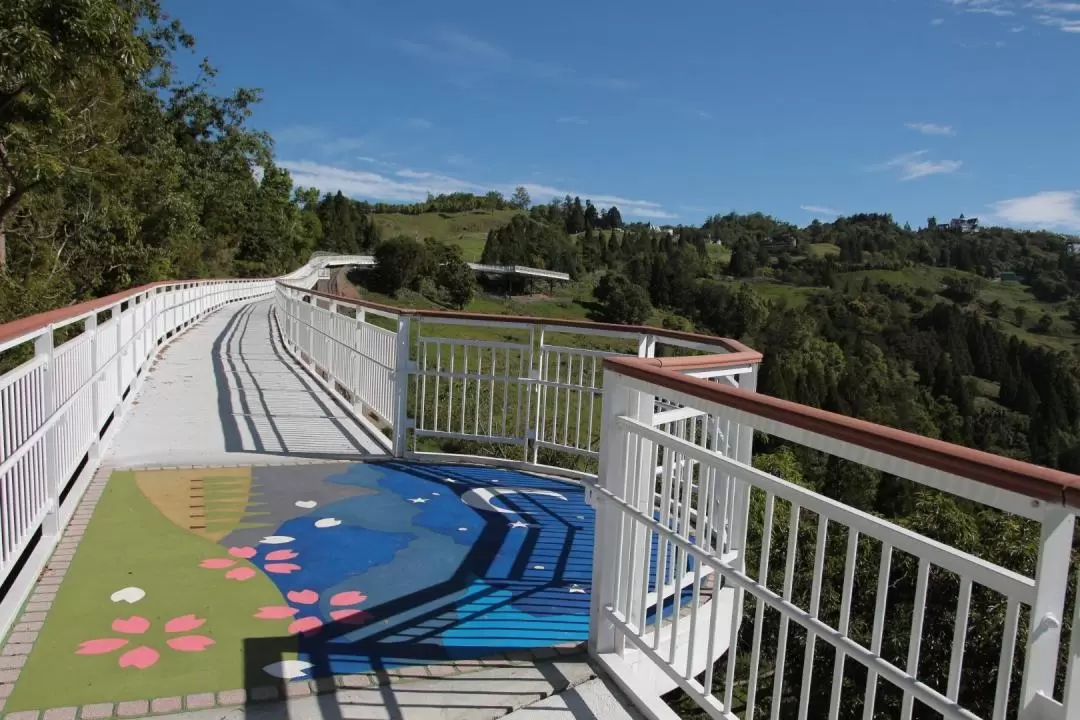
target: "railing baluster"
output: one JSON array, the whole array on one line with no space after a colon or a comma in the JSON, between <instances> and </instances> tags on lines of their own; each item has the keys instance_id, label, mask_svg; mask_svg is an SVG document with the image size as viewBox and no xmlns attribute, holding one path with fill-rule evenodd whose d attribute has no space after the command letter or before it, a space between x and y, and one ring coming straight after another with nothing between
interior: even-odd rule
<instances>
[{"instance_id":1,"label":"railing baluster","mask_svg":"<svg viewBox=\"0 0 1080 720\"><path fill-rule=\"evenodd\" d=\"M751 653L751 662L748 683L745 716L749 718L754 718L760 661L760 652L764 620L765 600L758 598L756 602L754 628ZM771 548L771 540L775 498L773 494L767 492L766 496L762 529L762 542L759 561L758 583L767 586L769 564Z\"/></svg>"},{"instance_id":2,"label":"railing baluster","mask_svg":"<svg viewBox=\"0 0 1080 720\"><path fill-rule=\"evenodd\" d=\"M1004 720L1007 716L1009 694L1014 655L1016 646L1020 604L1017 600L1009 598L1002 634L1002 646L999 658L998 671L992 720Z\"/></svg>"},{"instance_id":3,"label":"railing baluster","mask_svg":"<svg viewBox=\"0 0 1080 720\"><path fill-rule=\"evenodd\" d=\"M885 615L887 607L887 596L891 571L892 552L893 548L890 544L883 542L879 567L876 599L870 651L876 655L880 654L884 628ZM877 672L872 669L868 669L864 699L863 720L873 720L877 689Z\"/></svg>"},{"instance_id":4,"label":"railing baluster","mask_svg":"<svg viewBox=\"0 0 1080 720\"><path fill-rule=\"evenodd\" d=\"M844 638L848 635L854 580L855 568L857 561L859 534L857 530L848 527L848 541L845 562L839 625L839 632ZM829 710L829 720L836 720L839 713L843 682L843 674L845 662L845 653L837 648L834 663L834 667Z\"/></svg>"},{"instance_id":5,"label":"railing baluster","mask_svg":"<svg viewBox=\"0 0 1080 720\"><path fill-rule=\"evenodd\" d=\"M916 678L920 655L927 588L930 566L929 560L923 558L919 562L916 586L916 590L912 621L909 638L909 646L906 672L911 678ZM905 691L903 699L901 715L904 720L909 720L913 707L914 698L910 691Z\"/></svg>"},{"instance_id":6,"label":"railing baluster","mask_svg":"<svg viewBox=\"0 0 1080 720\"><path fill-rule=\"evenodd\" d=\"M771 720L778 720L783 696L783 681L785 669L789 619L787 615L781 614L777 646L777 653L773 678L773 690L770 714ZM790 601L793 587L801 509L799 505L793 502L790 507L789 534L785 562L785 570L782 596L785 601Z\"/></svg>"}]
</instances>

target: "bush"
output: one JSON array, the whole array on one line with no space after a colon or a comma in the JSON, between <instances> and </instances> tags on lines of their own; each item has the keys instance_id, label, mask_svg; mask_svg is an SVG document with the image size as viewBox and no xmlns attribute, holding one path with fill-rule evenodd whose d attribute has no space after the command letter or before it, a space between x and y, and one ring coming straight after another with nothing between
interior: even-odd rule
<instances>
[{"instance_id":1,"label":"bush","mask_svg":"<svg viewBox=\"0 0 1080 720\"><path fill-rule=\"evenodd\" d=\"M594 291L594 296L599 302L601 319L608 322L624 324L642 324L653 313L646 289L633 283L624 276L610 272L602 278Z\"/></svg>"}]
</instances>

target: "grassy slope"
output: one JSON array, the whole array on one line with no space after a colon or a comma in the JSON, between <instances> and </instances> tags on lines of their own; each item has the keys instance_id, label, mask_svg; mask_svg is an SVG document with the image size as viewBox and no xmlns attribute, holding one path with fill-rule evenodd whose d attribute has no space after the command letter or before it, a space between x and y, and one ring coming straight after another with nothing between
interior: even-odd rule
<instances>
[{"instance_id":1,"label":"grassy slope","mask_svg":"<svg viewBox=\"0 0 1080 720\"><path fill-rule=\"evenodd\" d=\"M390 237L401 234L423 238L430 236L461 246L466 260L474 262L479 260L485 243L488 231L504 226L519 211L512 210L478 211L458 213L425 213L417 215L391 214L375 214L376 223L382 232L383 237Z\"/></svg>"},{"instance_id":2,"label":"grassy slope","mask_svg":"<svg viewBox=\"0 0 1080 720\"><path fill-rule=\"evenodd\" d=\"M224 548L177 526L157 510L138 489L132 472L113 473L40 636L5 709L11 711L57 707L244 688L246 662L267 664L273 660L245 657L245 639L286 636L287 622L254 619L260 606L282 604L281 594L263 572L244 582L226 581L223 570L203 569L198 565L207 558L226 556ZM216 642L203 652L178 652L167 646L164 626L170 619L189 614L207 619L202 626L185 634L207 635ZM146 669L120 668L117 661L124 652L143 645L161 653L157 663ZM128 645L107 654L84 656L74 654L84 641L109 637L129 639ZM151 628L142 635L125 635L110 629L114 620L134 616L149 619ZM144 589L147 595L135 604L111 602L110 594L130 585Z\"/></svg>"},{"instance_id":3,"label":"grassy slope","mask_svg":"<svg viewBox=\"0 0 1080 720\"><path fill-rule=\"evenodd\" d=\"M1065 310L1062 304L1043 303L1035 299L1026 287L1018 283L987 282L983 280L978 302L985 307L997 299L1005 308L997 322L1004 330L1030 343L1060 350L1070 350L1080 345L1080 337L1065 318ZM427 213L419 215L376 215L376 221L386 236L402 233L422 237L431 236L461 245L467 260L474 261L480 258L488 230L503 226L517 211L507 211L457 213ZM579 318L588 317L586 304L591 298L592 281L585 280L557 289L551 298L517 302L491 296L477 296L468 310L497 314ZM962 277L969 274L953 269L929 267L919 267L902 270L870 270L841 274L841 282L851 281L857 287L867 275L875 282L881 280L937 292L946 276ZM803 306L811 295L824 290L759 280L753 282L754 289L768 299L785 300L793 309ZM808 245L807 250L811 256L839 255L839 247L828 243ZM1030 329L1045 312L1054 317L1054 325L1048 334L1033 333ZM712 245L708 249L711 259L721 265L730 260L730 248ZM406 297L391 301L413 307L435 307L423 297ZM1015 307L1024 307L1028 313L1022 328L1015 322ZM664 315L657 311L649 324L660 324ZM365 296L378 301L391 300L364 292Z\"/></svg>"},{"instance_id":4,"label":"grassy slope","mask_svg":"<svg viewBox=\"0 0 1080 720\"><path fill-rule=\"evenodd\" d=\"M937 292L946 277L972 277L982 285L976 301L984 307L996 300L1001 303L1004 309L997 322L1003 330L1029 343L1059 350L1070 350L1080 345L1080 338L1066 319L1065 303L1048 303L1037 300L1026 286L1015 282L990 281L959 270L933 267L918 267L901 270L870 270L841 274L839 278L842 283L851 280L856 289L865 277L870 277L873 282L883 281ZM1050 332L1045 334L1032 332L1030 329L1044 313L1049 313L1055 320ZM1027 311L1023 328L1016 323L1014 309L1021 306Z\"/></svg>"}]
</instances>

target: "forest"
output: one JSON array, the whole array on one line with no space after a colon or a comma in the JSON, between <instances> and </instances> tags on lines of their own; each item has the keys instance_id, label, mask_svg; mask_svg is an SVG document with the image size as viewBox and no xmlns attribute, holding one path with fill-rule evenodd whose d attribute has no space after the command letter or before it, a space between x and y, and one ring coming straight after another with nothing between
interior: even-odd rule
<instances>
[{"instance_id":1,"label":"forest","mask_svg":"<svg viewBox=\"0 0 1080 720\"><path fill-rule=\"evenodd\" d=\"M567 272L588 293L583 305L595 319L627 323L647 322L737 338L764 352L759 391L1035 463L1080 473L1080 379L1074 342L1056 345L1037 342L1054 328L1080 326L1080 261L1063 235L990 227L964 234L944 226L913 229L882 213L858 214L799 227L760 213L713 215L700 225L663 227L625 222L618 209L568 197L534 205L523 187L505 199L501 193L444 195L407 205L358 201L339 193L294 187L289 174L275 163L273 139L251 123L261 94L254 88L219 93L208 61L194 79L179 76L176 55L194 49L194 39L153 0L8 0L0 9L0 173L0 323L157 280L217 277L271 277L296 268L316 250L373 253L382 267L380 293L422 292L449 306L466 308L479 291L453 243L443 238L383 237L379 216L516 211L507 223L487 233L482 262L528 265ZM757 464L790 480L1028 574L1033 573L1038 533L1029 524L863 469L761 439ZM994 633L972 632L969 666L997 663ZM994 673L973 673L961 696L976 707L993 691ZM927 621L935 632L949 634L955 586L932 597L942 610ZM897 562L896 592L913 598L916 565ZM991 605L972 614L972 628L1000 626L1003 609ZM811 716L826 705L829 680L816 686ZM888 638L887 653L902 659L907 638ZM1025 300L1010 306L998 297L1007 283ZM839 545L827 581L838 585L843 548ZM913 272L942 279L931 286L904 281ZM927 661L926 674L936 677L947 671L947 663ZM840 601L831 595L822 600L829 609ZM796 687L799 667L788 666Z\"/></svg>"}]
</instances>

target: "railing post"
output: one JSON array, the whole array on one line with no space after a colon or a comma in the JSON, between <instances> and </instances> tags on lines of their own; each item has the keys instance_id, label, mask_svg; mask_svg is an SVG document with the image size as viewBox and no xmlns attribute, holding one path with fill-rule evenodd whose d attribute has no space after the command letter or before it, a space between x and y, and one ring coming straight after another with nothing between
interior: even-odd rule
<instances>
[{"instance_id":1,"label":"railing post","mask_svg":"<svg viewBox=\"0 0 1080 720\"><path fill-rule=\"evenodd\" d=\"M638 344L638 357L647 358L651 358L655 356L656 339L654 335L649 334L640 336Z\"/></svg>"},{"instance_id":2,"label":"railing post","mask_svg":"<svg viewBox=\"0 0 1080 720\"><path fill-rule=\"evenodd\" d=\"M636 621L640 613L641 594L638 583L647 582L648 545L646 532L634 532L635 520L607 498L605 494L594 494L593 505L596 511L592 591L591 596L589 650L595 655L622 651L625 639L617 634L611 622L603 617L604 610L610 607L621 611L631 623ZM598 481L599 487L648 514L654 491L651 471L655 465L653 443L638 439L630 454L629 433L618 427L618 418L624 415L651 424L654 397L630 388L616 373L607 373L603 390L601 439Z\"/></svg>"},{"instance_id":3,"label":"railing post","mask_svg":"<svg viewBox=\"0 0 1080 720\"><path fill-rule=\"evenodd\" d=\"M395 351L394 406L393 451L394 457L403 458L406 450L407 432L407 408L410 366L410 345L411 315L399 315Z\"/></svg>"},{"instance_id":4,"label":"railing post","mask_svg":"<svg viewBox=\"0 0 1080 720\"><path fill-rule=\"evenodd\" d=\"M91 313L84 322L84 331L89 337L88 343L90 348L90 375L91 415L92 419L91 426L92 438L88 453L88 461L93 463L100 459L99 435L101 418L100 385L101 380L98 376L100 365L97 325L97 313Z\"/></svg>"},{"instance_id":5,"label":"railing post","mask_svg":"<svg viewBox=\"0 0 1080 720\"><path fill-rule=\"evenodd\" d=\"M1031 610L1030 623L1021 689L1019 718L1023 719L1040 717L1037 696L1053 697L1065 600L1073 541L1075 517L1065 506L1046 503L1039 541L1039 552L1035 574L1035 597Z\"/></svg>"},{"instance_id":6,"label":"railing post","mask_svg":"<svg viewBox=\"0 0 1080 720\"><path fill-rule=\"evenodd\" d=\"M116 350L114 354L116 385L116 395L112 421L117 422L120 418L124 392L123 377L123 332L122 327L123 321L120 302L111 308L111 318L115 320Z\"/></svg>"},{"instance_id":7,"label":"railing post","mask_svg":"<svg viewBox=\"0 0 1080 720\"><path fill-rule=\"evenodd\" d=\"M56 443L58 425L54 424L45 433L42 439L44 449L44 459L43 468L49 501L49 505L42 523L42 533L47 537L54 537L59 534L60 485ZM50 323L35 339L35 355L43 358L40 402L41 406L41 417L43 422L48 422L55 411L54 380L54 368L53 361L54 351L53 328Z\"/></svg>"},{"instance_id":8,"label":"railing post","mask_svg":"<svg viewBox=\"0 0 1080 720\"><path fill-rule=\"evenodd\" d=\"M746 570L746 542L749 519L750 485L737 474L733 474L730 481L734 483L733 509L729 540L729 550L737 553L734 565L741 573ZM735 451L735 460L746 465L752 465L754 429L750 425L738 424ZM751 392L756 392L758 366L754 365L751 371L739 376L739 388ZM740 626L744 611L741 592L737 592L733 612L733 622L736 627Z\"/></svg>"}]
</instances>

